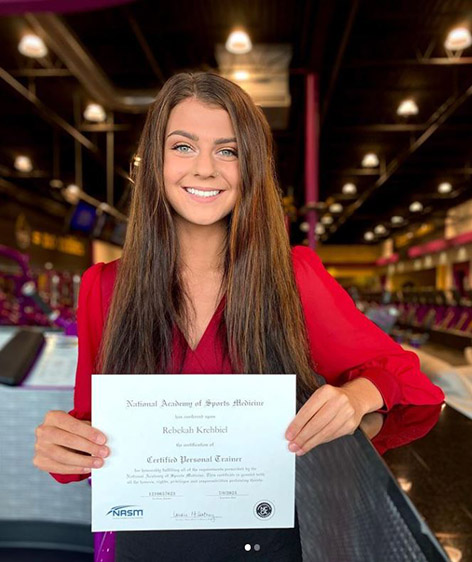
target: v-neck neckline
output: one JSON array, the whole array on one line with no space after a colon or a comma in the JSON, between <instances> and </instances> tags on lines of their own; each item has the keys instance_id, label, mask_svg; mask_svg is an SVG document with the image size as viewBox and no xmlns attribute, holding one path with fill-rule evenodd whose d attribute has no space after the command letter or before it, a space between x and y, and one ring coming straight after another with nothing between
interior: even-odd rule
<instances>
[{"instance_id":1,"label":"v-neck neckline","mask_svg":"<svg viewBox=\"0 0 472 562\"><path fill-rule=\"evenodd\" d=\"M176 324L177 330L178 330L183 341L187 347L189 351L193 353L197 353L202 344L208 335L211 327L212 327L226 299L225 293L220 300L218 305L215 310L204 331L197 345L194 349L190 346L181 329Z\"/></svg>"}]
</instances>

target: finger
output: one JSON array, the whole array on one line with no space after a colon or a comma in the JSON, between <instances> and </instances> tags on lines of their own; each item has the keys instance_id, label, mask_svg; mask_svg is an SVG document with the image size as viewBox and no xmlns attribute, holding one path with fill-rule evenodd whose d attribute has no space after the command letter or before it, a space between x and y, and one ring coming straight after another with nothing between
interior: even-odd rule
<instances>
[{"instance_id":1,"label":"finger","mask_svg":"<svg viewBox=\"0 0 472 562\"><path fill-rule=\"evenodd\" d=\"M33 464L40 470L60 474L84 474L91 473L91 469L89 468L78 466L64 465L60 463L48 458L41 455L37 455L33 460Z\"/></svg>"},{"instance_id":2,"label":"finger","mask_svg":"<svg viewBox=\"0 0 472 562\"><path fill-rule=\"evenodd\" d=\"M95 428L93 428L88 420L79 420L63 411L51 411L46 414L44 424L42 425L53 425L71 433L79 435L97 444L104 444L106 441L106 436L101 432Z\"/></svg>"},{"instance_id":3,"label":"finger","mask_svg":"<svg viewBox=\"0 0 472 562\"><path fill-rule=\"evenodd\" d=\"M307 423L293 440L289 443L289 449L294 452L303 447L306 442L325 428L339 413L337 409L330 402L326 402ZM345 422L344 418L341 422Z\"/></svg>"},{"instance_id":4,"label":"finger","mask_svg":"<svg viewBox=\"0 0 472 562\"><path fill-rule=\"evenodd\" d=\"M329 385L325 385L316 390L298 412L296 416L292 421L286 431L285 436L289 441L293 441L305 425L313 416L332 396L332 389L334 388Z\"/></svg>"},{"instance_id":5,"label":"finger","mask_svg":"<svg viewBox=\"0 0 472 562\"><path fill-rule=\"evenodd\" d=\"M336 388L332 395L317 414L310 420L311 426L309 431L306 425L304 429L304 441L311 437L312 435L321 431L323 427L330 423L333 418L337 417L340 424L344 423L350 419L355 417L356 412L349 400L348 396L343 392ZM323 411L323 417L319 416ZM311 430L311 435L309 434Z\"/></svg>"},{"instance_id":6,"label":"finger","mask_svg":"<svg viewBox=\"0 0 472 562\"><path fill-rule=\"evenodd\" d=\"M53 444L49 444L38 449L39 456L47 458L55 462L68 466L77 466L83 468L99 468L103 466L104 460L101 458L82 454L68 450L60 446Z\"/></svg>"},{"instance_id":7,"label":"finger","mask_svg":"<svg viewBox=\"0 0 472 562\"><path fill-rule=\"evenodd\" d=\"M296 454L300 456L306 453L315 447L346 435L354 433L355 427L354 423L350 420L340 424L336 418L316 435L309 439Z\"/></svg>"},{"instance_id":8,"label":"finger","mask_svg":"<svg viewBox=\"0 0 472 562\"><path fill-rule=\"evenodd\" d=\"M106 457L109 453L108 447L96 444L78 435L76 435L62 429L52 426L45 426L42 431L41 436L42 437L41 441L47 443L60 445L69 449L86 453L99 457Z\"/></svg>"},{"instance_id":9,"label":"finger","mask_svg":"<svg viewBox=\"0 0 472 562\"><path fill-rule=\"evenodd\" d=\"M346 421L350 418L354 418L356 412L350 401L346 393L339 389L332 387L327 400L320 410L316 413L310 421L311 425L307 424L300 433L294 440L299 444L305 441L315 433L317 433L336 416L339 418L340 423ZM323 416L319 415L323 410ZM293 447L289 449L294 451Z\"/></svg>"}]
</instances>

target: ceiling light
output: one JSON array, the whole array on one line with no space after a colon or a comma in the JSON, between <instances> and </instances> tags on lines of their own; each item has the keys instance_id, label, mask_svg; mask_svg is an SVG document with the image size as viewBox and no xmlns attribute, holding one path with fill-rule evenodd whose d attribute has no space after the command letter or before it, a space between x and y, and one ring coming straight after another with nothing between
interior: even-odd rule
<instances>
[{"instance_id":1,"label":"ceiling light","mask_svg":"<svg viewBox=\"0 0 472 562\"><path fill-rule=\"evenodd\" d=\"M374 240L374 233L372 231L368 231L364 233L364 240L369 241L370 241Z\"/></svg>"},{"instance_id":2,"label":"ceiling light","mask_svg":"<svg viewBox=\"0 0 472 562\"><path fill-rule=\"evenodd\" d=\"M74 184L69 184L66 188L62 190L63 195L67 202L68 202L72 204L77 204L80 199L81 190L80 187Z\"/></svg>"},{"instance_id":3,"label":"ceiling light","mask_svg":"<svg viewBox=\"0 0 472 562\"><path fill-rule=\"evenodd\" d=\"M48 52L48 50L43 40L38 36L32 34L28 34L23 36L19 43L18 48L19 52L25 56L32 58L42 58L46 56Z\"/></svg>"},{"instance_id":4,"label":"ceiling light","mask_svg":"<svg viewBox=\"0 0 472 562\"><path fill-rule=\"evenodd\" d=\"M395 225L397 225L403 223L403 217L401 216L396 215L391 217L391 223Z\"/></svg>"},{"instance_id":5,"label":"ceiling light","mask_svg":"<svg viewBox=\"0 0 472 562\"><path fill-rule=\"evenodd\" d=\"M357 189L355 184L351 183L347 183L343 185L342 189L342 193L348 195L353 195L357 193Z\"/></svg>"},{"instance_id":6,"label":"ceiling light","mask_svg":"<svg viewBox=\"0 0 472 562\"><path fill-rule=\"evenodd\" d=\"M229 35L225 45L226 49L231 53L236 54L245 54L252 50L252 43L248 35L245 31L241 30L235 30Z\"/></svg>"},{"instance_id":7,"label":"ceiling light","mask_svg":"<svg viewBox=\"0 0 472 562\"><path fill-rule=\"evenodd\" d=\"M333 222L333 217L329 216L330 215L326 215L321 218L321 222L325 225L331 225Z\"/></svg>"},{"instance_id":8,"label":"ceiling light","mask_svg":"<svg viewBox=\"0 0 472 562\"><path fill-rule=\"evenodd\" d=\"M451 183L447 182L443 182L438 185L438 192L442 194L446 194L451 192L452 191L452 187Z\"/></svg>"},{"instance_id":9,"label":"ceiling light","mask_svg":"<svg viewBox=\"0 0 472 562\"><path fill-rule=\"evenodd\" d=\"M375 234L382 235L386 234L387 231L384 225L380 224L374 228L374 230Z\"/></svg>"},{"instance_id":10,"label":"ceiling light","mask_svg":"<svg viewBox=\"0 0 472 562\"><path fill-rule=\"evenodd\" d=\"M334 203L329 206L329 211L333 213L341 213L343 209L343 206L339 203Z\"/></svg>"},{"instance_id":11,"label":"ceiling light","mask_svg":"<svg viewBox=\"0 0 472 562\"><path fill-rule=\"evenodd\" d=\"M378 166L379 164L379 160L378 156L374 153L368 153L363 157L361 166L366 167L373 168Z\"/></svg>"},{"instance_id":12,"label":"ceiling light","mask_svg":"<svg viewBox=\"0 0 472 562\"><path fill-rule=\"evenodd\" d=\"M50 187L58 189L63 187L63 181L59 179L51 179L49 183Z\"/></svg>"},{"instance_id":13,"label":"ceiling light","mask_svg":"<svg viewBox=\"0 0 472 562\"><path fill-rule=\"evenodd\" d=\"M110 212L112 208L108 203L102 202L98 205L98 209L102 212Z\"/></svg>"},{"instance_id":14,"label":"ceiling light","mask_svg":"<svg viewBox=\"0 0 472 562\"><path fill-rule=\"evenodd\" d=\"M103 107L96 103L89 103L85 109L83 115L85 119L89 121L98 123L106 121L106 113Z\"/></svg>"},{"instance_id":15,"label":"ceiling light","mask_svg":"<svg viewBox=\"0 0 472 562\"><path fill-rule=\"evenodd\" d=\"M302 222L299 227L301 231L307 233L309 231L310 227L309 223L305 221L306 222Z\"/></svg>"},{"instance_id":16,"label":"ceiling light","mask_svg":"<svg viewBox=\"0 0 472 562\"><path fill-rule=\"evenodd\" d=\"M233 77L235 80L242 81L248 80L250 78L250 74L248 71L244 70L238 70L233 73Z\"/></svg>"},{"instance_id":17,"label":"ceiling light","mask_svg":"<svg viewBox=\"0 0 472 562\"><path fill-rule=\"evenodd\" d=\"M423 205L418 201L414 201L409 207L410 212L414 213L417 212L421 212L423 209Z\"/></svg>"},{"instance_id":18,"label":"ceiling light","mask_svg":"<svg viewBox=\"0 0 472 562\"><path fill-rule=\"evenodd\" d=\"M397 109L397 114L401 116L409 116L418 114L418 107L414 100L408 99L403 101L402 101L398 108Z\"/></svg>"},{"instance_id":19,"label":"ceiling light","mask_svg":"<svg viewBox=\"0 0 472 562\"><path fill-rule=\"evenodd\" d=\"M27 173L32 171L33 167L32 163L30 158L26 156L18 156L15 158L14 165L15 169L21 172L23 172Z\"/></svg>"},{"instance_id":20,"label":"ceiling light","mask_svg":"<svg viewBox=\"0 0 472 562\"><path fill-rule=\"evenodd\" d=\"M450 51L461 51L468 47L472 44L472 37L470 32L468 28L463 27L459 27L450 31L448 35L444 44L445 48Z\"/></svg>"},{"instance_id":21,"label":"ceiling light","mask_svg":"<svg viewBox=\"0 0 472 562\"><path fill-rule=\"evenodd\" d=\"M137 167L139 166L142 159L140 156L136 155L135 155L133 159L133 165Z\"/></svg>"},{"instance_id":22,"label":"ceiling light","mask_svg":"<svg viewBox=\"0 0 472 562\"><path fill-rule=\"evenodd\" d=\"M324 224L317 223L315 227L315 232L317 235L321 235L325 233L325 227L322 225Z\"/></svg>"}]
</instances>

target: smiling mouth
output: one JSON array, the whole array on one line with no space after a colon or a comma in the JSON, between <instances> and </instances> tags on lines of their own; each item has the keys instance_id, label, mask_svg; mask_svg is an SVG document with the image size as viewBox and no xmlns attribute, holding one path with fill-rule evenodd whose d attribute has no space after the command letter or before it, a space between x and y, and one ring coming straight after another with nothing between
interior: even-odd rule
<instances>
[{"instance_id":1,"label":"smiling mouth","mask_svg":"<svg viewBox=\"0 0 472 562\"><path fill-rule=\"evenodd\" d=\"M220 194L223 190L219 190L215 189L216 190L206 189L200 189L189 187L184 187L183 189L188 193L199 197L206 198L214 197Z\"/></svg>"}]
</instances>

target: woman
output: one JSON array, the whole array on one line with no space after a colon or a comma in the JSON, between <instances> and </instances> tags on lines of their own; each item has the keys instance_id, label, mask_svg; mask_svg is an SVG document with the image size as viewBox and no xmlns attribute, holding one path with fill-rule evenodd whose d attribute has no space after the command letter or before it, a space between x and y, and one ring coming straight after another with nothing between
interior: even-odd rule
<instances>
[{"instance_id":1,"label":"woman","mask_svg":"<svg viewBox=\"0 0 472 562\"><path fill-rule=\"evenodd\" d=\"M93 265L83 276L78 312L79 355L73 412L49 412L37 430L35 465L63 483L85 479L93 468L100 468L111 451L105 446L106 436L90 425L90 373L297 373L299 399L305 402L285 432L289 449L300 456L321 443L354 432L365 413L388 410L396 404L434 404L443 401L443 393L420 372L416 356L401 349L358 311L349 296L327 273L314 252L301 246L290 250L275 174L270 128L262 112L239 86L213 73L179 74L168 80L150 107L138 150L141 161L137 168L128 230L121 262ZM152 552L160 551L161 560L236 560L247 555L241 547L249 541L247 530L220 531L119 533L117 539L117 560L132 560L137 551L142 560L154 560ZM255 530L265 561L297 560L300 554L296 529ZM314 372L324 376L328 384L317 388Z\"/></svg>"}]
</instances>

